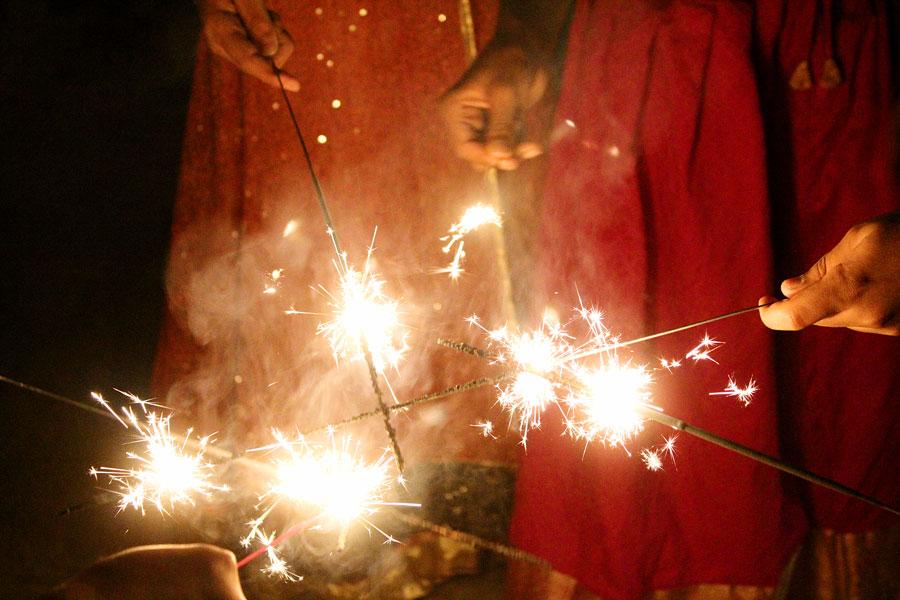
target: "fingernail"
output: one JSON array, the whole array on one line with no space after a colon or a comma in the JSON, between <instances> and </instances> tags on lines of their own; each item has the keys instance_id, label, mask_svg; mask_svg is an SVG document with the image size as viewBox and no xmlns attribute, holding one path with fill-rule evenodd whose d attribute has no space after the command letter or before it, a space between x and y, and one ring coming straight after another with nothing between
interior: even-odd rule
<instances>
[{"instance_id":1,"label":"fingernail","mask_svg":"<svg viewBox=\"0 0 900 600\"><path fill-rule=\"evenodd\" d=\"M805 277L803 275L796 277L787 279L783 281L781 285L782 289L786 288L789 289L800 287L804 282Z\"/></svg>"}]
</instances>

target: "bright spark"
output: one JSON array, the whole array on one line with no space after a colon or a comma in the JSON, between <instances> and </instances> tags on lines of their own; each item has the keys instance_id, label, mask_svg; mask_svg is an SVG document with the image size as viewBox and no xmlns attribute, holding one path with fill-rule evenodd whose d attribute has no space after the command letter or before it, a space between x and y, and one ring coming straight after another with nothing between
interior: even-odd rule
<instances>
[{"instance_id":1,"label":"bright spark","mask_svg":"<svg viewBox=\"0 0 900 600\"><path fill-rule=\"evenodd\" d=\"M282 235L283 239L288 237L295 233L298 227L298 222L292 219L288 221L283 231Z\"/></svg>"},{"instance_id":2,"label":"bright spark","mask_svg":"<svg viewBox=\"0 0 900 600\"><path fill-rule=\"evenodd\" d=\"M493 434L494 428L493 423L488 420L484 421L480 421L469 426L479 429L482 436L486 438L497 439L497 437Z\"/></svg>"},{"instance_id":3,"label":"bright spark","mask_svg":"<svg viewBox=\"0 0 900 600\"><path fill-rule=\"evenodd\" d=\"M596 441L608 445L622 447L643 429L644 419L640 411L650 405L652 377L644 366L621 362L617 355L606 356L599 367L574 367L578 387L572 388L566 402L570 410L567 426L568 431L574 438L589 442Z\"/></svg>"},{"instance_id":4,"label":"bright spark","mask_svg":"<svg viewBox=\"0 0 900 600\"><path fill-rule=\"evenodd\" d=\"M295 582L303 580L303 576L297 574L291 571L289 565L279 554L273 544L275 538L275 534L266 534L261 530L257 530L256 535L256 541L262 545L266 546L266 551L267 565L260 570L270 576L279 577L286 581ZM250 545L250 540L242 540L243 545L246 547Z\"/></svg>"},{"instance_id":5,"label":"bright spark","mask_svg":"<svg viewBox=\"0 0 900 600\"><path fill-rule=\"evenodd\" d=\"M91 467L89 474L96 478L103 476L108 478L109 483L118 485L119 512L129 507L145 512L145 504L151 504L164 513L182 503L194 505L197 496L210 497L215 491L228 491L228 486L214 484L211 480L214 465L205 459L205 450L212 436L202 437L193 442L191 429L182 439L172 434L170 427L171 414L161 416L147 407L158 406L127 393L123 393L142 411L140 417L131 406L121 408L123 419L99 393L92 392L92 397L111 413L124 426L137 432L138 440L143 446L143 450L127 452L126 456L134 464L129 468L107 467ZM193 451L186 449L191 444Z\"/></svg>"},{"instance_id":6,"label":"bright spark","mask_svg":"<svg viewBox=\"0 0 900 600\"><path fill-rule=\"evenodd\" d=\"M695 362L708 361L718 364L716 360L711 357L711 353L724 343L711 338L706 334L702 340L697 345L685 355L685 359L691 359Z\"/></svg>"},{"instance_id":7,"label":"bright spark","mask_svg":"<svg viewBox=\"0 0 900 600\"><path fill-rule=\"evenodd\" d=\"M663 464L661 458L659 449L643 449L641 452L641 457L648 470L653 471L658 471L663 468Z\"/></svg>"},{"instance_id":8,"label":"bright spark","mask_svg":"<svg viewBox=\"0 0 900 600\"><path fill-rule=\"evenodd\" d=\"M260 498L263 506L261 514L249 523L250 531L240 542L247 547L255 540L266 539L269 545L274 536L264 536L262 528L267 518L277 505L285 503L300 510L310 511L317 515L317 520L329 521L339 528L338 547L343 547L347 532L353 522L360 521L374 528L367 519L382 506L420 506L419 504L387 502L385 498L392 486L391 469L392 453L386 448L375 462L368 462L359 454L359 445L351 442L350 438L343 438L338 442L332 435L328 445L310 444L303 436L292 441L274 429L275 443L252 451L277 451L280 456L273 464L275 475L268 489ZM271 555L269 569L274 574L288 572L284 561L273 563Z\"/></svg>"},{"instance_id":9,"label":"bright spark","mask_svg":"<svg viewBox=\"0 0 900 600\"><path fill-rule=\"evenodd\" d=\"M442 247L442 252L446 254L453 252L453 258L446 268L437 270L441 273L447 273L452 280L457 280L464 271L461 265L465 256L464 245L464 237L469 233L476 230L484 225L494 225L502 228L502 220L494 208L485 204L479 203L467 208L460 221L451 226L447 234L439 239L448 243Z\"/></svg>"},{"instance_id":10,"label":"bright spark","mask_svg":"<svg viewBox=\"0 0 900 600\"><path fill-rule=\"evenodd\" d=\"M335 360L360 360L365 358L366 351L370 352L376 372L383 373L388 366L395 368L408 348L405 335L399 331L400 326L398 303L387 297L383 290L385 282L369 269L374 246L370 245L363 270L359 271L349 266L345 254L339 256L334 264L339 276L340 291L335 295L321 285L313 288L327 297L332 310L331 319L319 324L317 332L329 341ZM310 314L292 309L286 314Z\"/></svg>"},{"instance_id":11,"label":"bright spark","mask_svg":"<svg viewBox=\"0 0 900 600\"><path fill-rule=\"evenodd\" d=\"M708 395L715 396L725 396L734 397L745 406L749 406L755 393L759 390L754 378L751 378L746 386L742 387L738 385L732 376L729 376L728 383L724 391L712 392Z\"/></svg>"}]
</instances>

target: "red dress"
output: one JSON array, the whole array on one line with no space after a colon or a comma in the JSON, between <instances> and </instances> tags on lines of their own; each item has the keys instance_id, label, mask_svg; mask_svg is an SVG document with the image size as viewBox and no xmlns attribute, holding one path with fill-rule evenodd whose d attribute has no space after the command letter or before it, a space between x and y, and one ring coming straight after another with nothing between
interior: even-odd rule
<instances>
[{"instance_id":1,"label":"red dress","mask_svg":"<svg viewBox=\"0 0 900 600\"><path fill-rule=\"evenodd\" d=\"M546 299L562 314L577 304L576 293L606 311L608 325L627 338L749 306L788 276L803 272L858 222L899 207L889 161L891 82L888 17L877 2L771 2L578 2L570 33L558 122L569 119L575 127L552 148L541 226ZM649 591L712 583L772 586L810 526L853 532L896 524L885 512L781 476L774 470L685 435L678 437L676 463L655 474L623 450L575 445L547 420L542 431L532 433L520 469L511 538L517 546L542 556L589 591L611 599L631 600ZM720 364L702 364L658 375L654 399L670 414L756 449L780 456L892 504L900 500L895 461L900 444L900 343L895 339L840 330L812 328L801 333L772 334L752 314L708 326L709 335L725 342L715 356ZM704 333L700 330L660 339L639 349L646 360L683 355ZM723 389L729 375L757 381L761 390L749 407L707 393ZM666 430L650 424L632 448L658 443ZM808 81L794 73L804 59L811 68ZM832 57L840 78L824 66ZM515 598L530 595L520 587Z\"/></svg>"}]
</instances>

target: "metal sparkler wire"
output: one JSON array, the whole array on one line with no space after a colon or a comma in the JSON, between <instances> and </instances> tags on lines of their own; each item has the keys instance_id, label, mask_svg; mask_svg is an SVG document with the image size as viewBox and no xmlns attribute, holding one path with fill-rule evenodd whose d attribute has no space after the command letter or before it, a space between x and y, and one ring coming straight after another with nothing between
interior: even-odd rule
<instances>
[{"instance_id":1,"label":"metal sparkler wire","mask_svg":"<svg viewBox=\"0 0 900 600\"><path fill-rule=\"evenodd\" d=\"M330 213L325 195L312 161L310 153L283 82L280 69L275 65L274 60L270 60L273 70L277 77L281 93L285 103L309 173L316 193L317 199L326 227L334 248L339 258L344 256ZM367 364L371 384L382 416L385 429L388 435L399 472L403 473L405 465L397 438L396 431L391 423L389 414L378 379L378 375L374 363L368 341L362 338L361 343L364 350L364 357Z\"/></svg>"},{"instance_id":2,"label":"metal sparkler wire","mask_svg":"<svg viewBox=\"0 0 900 600\"><path fill-rule=\"evenodd\" d=\"M778 301L771 302L740 309L695 322L622 342L618 342L601 347L577 353L571 356L569 360L576 360L624 347L630 346L677 333L691 329L758 310L771 305Z\"/></svg>"},{"instance_id":3,"label":"metal sparkler wire","mask_svg":"<svg viewBox=\"0 0 900 600\"><path fill-rule=\"evenodd\" d=\"M438 392L434 392L403 402L386 407L389 412L399 412L410 408L444 399L457 394L491 385L496 385L511 375L511 373L504 373L496 377L488 377L475 379L461 384L456 384ZM344 426L383 414L380 409L357 414L343 420L320 426L304 431L301 435L306 436Z\"/></svg>"},{"instance_id":4,"label":"metal sparkler wire","mask_svg":"<svg viewBox=\"0 0 900 600\"><path fill-rule=\"evenodd\" d=\"M698 438L809 482L825 488L856 499L896 515L900 515L900 509L894 507L877 499L859 492L855 489L818 475L806 469L800 468L761 452L752 449L698 427L692 425L678 418L646 407L640 411L642 415L649 419L677 430L682 431Z\"/></svg>"}]
</instances>

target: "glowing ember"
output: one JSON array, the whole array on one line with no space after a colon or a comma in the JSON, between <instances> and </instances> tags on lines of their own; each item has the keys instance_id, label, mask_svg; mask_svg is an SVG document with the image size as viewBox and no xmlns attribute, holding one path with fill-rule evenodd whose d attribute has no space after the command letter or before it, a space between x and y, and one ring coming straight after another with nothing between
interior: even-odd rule
<instances>
[{"instance_id":1,"label":"glowing ember","mask_svg":"<svg viewBox=\"0 0 900 600\"><path fill-rule=\"evenodd\" d=\"M137 432L143 451L130 451L126 455L133 464L130 468L105 467L91 468L89 472L95 478L103 476L120 488L117 493L120 497L118 505L120 511L130 506L144 513L146 502L155 506L163 513L181 503L194 504L196 496L209 496L216 491L227 491L227 486L212 483L211 478L214 465L207 461L204 455L210 436L200 438L194 442L191 429L183 438L178 438L171 433L170 426L171 415L159 415L148 408L156 405L130 394L125 394L142 413L140 418L132 406L121 408L122 418L98 392L91 395L124 426Z\"/></svg>"},{"instance_id":2,"label":"glowing ember","mask_svg":"<svg viewBox=\"0 0 900 600\"><path fill-rule=\"evenodd\" d=\"M284 269L273 269L267 276L267 281L263 291L264 294L271 295L275 294L281 285L284 273Z\"/></svg>"},{"instance_id":3,"label":"glowing ember","mask_svg":"<svg viewBox=\"0 0 900 600\"><path fill-rule=\"evenodd\" d=\"M448 273L451 279L457 280L464 271L461 265L462 261L465 256L464 245L464 237L469 233L476 230L484 225L490 225L502 226L502 220L493 207L480 203L472 206L467 209L458 223L454 223L450 228L447 235L439 239L448 243L442 248L442 253L449 254L456 246L452 261L448 266L437 272Z\"/></svg>"}]
</instances>

